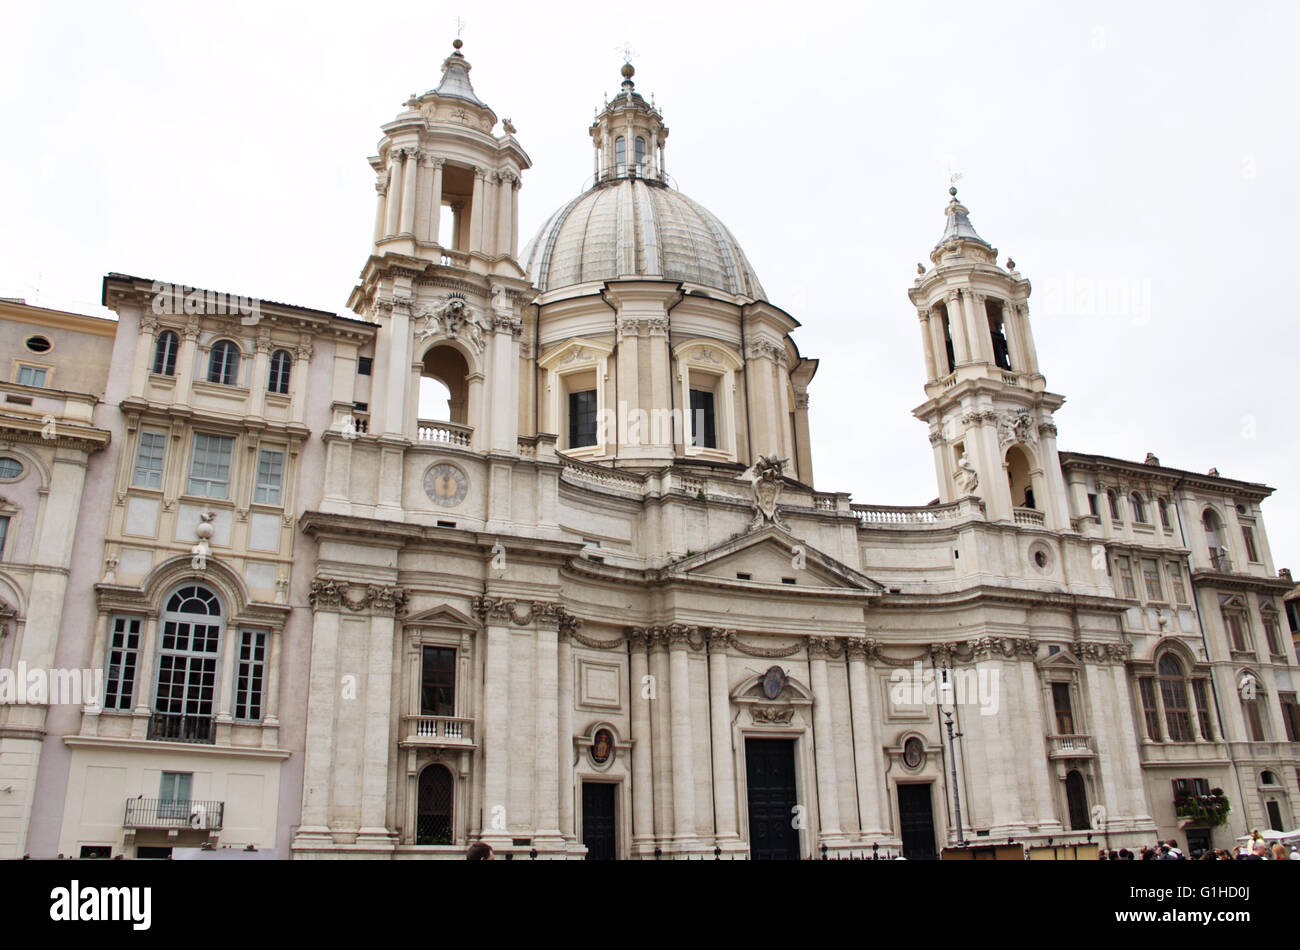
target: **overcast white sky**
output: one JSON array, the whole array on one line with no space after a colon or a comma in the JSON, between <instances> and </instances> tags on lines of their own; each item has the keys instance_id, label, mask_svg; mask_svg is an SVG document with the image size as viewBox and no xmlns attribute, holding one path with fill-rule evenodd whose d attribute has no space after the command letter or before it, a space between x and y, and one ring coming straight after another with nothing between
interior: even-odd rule
<instances>
[{"instance_id":1,"label":"overcast white sky","mask_svg":"<svg viewBox=\"0 0 1300 950\"><path fill-rule=\"evenodd\" d=\"M638 91L654 94L671 130L666 164L682 190L720 216L744 247L771 300L801 320L800 351L823 361L810 393L817 487L853 493L856 502L923 505L937 494L927 430L910 412L924 397L919 331L906 291L941 232L950 167L977 229L1034 283L1030 318L1048 386L1069 400L1057 416L1062 448L1140 460L1153 450L1166 465L1267 483L1279 491L1264 507L1275 563L1300 570L1300 486L1295 413L1300 297L1293 283L1297 176L1300 7L1281 3L1054 4L673 2L618 4L492 2L19 4L4 0L0 16L6 41L0 69L0 293L58 308L99 314L101 276L112 270L341 312L368 250L374 211L373 175L365 160L408 94L435 87L460 15L477 94L513 122L534 163L520 195L525 237L579 190L592 165L587 129L602 95L617 91L624 42L636 51ZM1130 288L1125 313L1102 313L1078 290Z\"/></svg>"}]
</instances>

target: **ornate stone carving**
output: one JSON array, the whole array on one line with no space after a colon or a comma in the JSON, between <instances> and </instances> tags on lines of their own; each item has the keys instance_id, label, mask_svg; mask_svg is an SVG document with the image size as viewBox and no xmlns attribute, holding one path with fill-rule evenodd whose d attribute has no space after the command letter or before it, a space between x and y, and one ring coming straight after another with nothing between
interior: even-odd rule
<instances>
[{"instance_id":1,"label":"ornate stone carving","mask_svg":"<svg viewBox=\"0 0 1300 950\"><path fill-rule=\"evenodd\" d=\"M845 640L845 654L850 660L859 659L869 662L874 662L880 658L880 646L877 640L869 638L852 637Z\"/></svg>"},{"instance_id":2,"label":"ornate stone carving","mask_svg":"<svg viewBox=\"0 0 1300 950\"><path fill-rule=\"evenodd\" d=\"M784 467L788 459L780 459L776 453L759 458L742 477L750 478L753 497L754 517L749 530L754 530L770 523L786 531L790 530L779 515L777 504L783 488L783 479Z\"/></svg>"},{"instance_id":3,"label":"ornate stone carving","mask_svg":"<svg viewBox=\"0 0 1300 950\"><path fill-rule=\"evenodd\" d=\"M831 658L840 656L841 649L837 638L829 637L811 637L808 641L808 653L810 658Z\"/></svg>"},{"instance_id":4,"label":"ornate stone carving","mask_svg":"<svg viewBox=\"0 0 1300 950\"><path fill-rule=\"evenodd\" d=\"M958 469L953 476L959 493L964 496L973 494L979 485L979 475L964 451L957 464Z\"/></svg>"},{"instance_id":5,"label":"ornate stone carving","mask_svg":"<svg viewBox=\"0 0 1300 950\"><path fill-rule=\"evenodd\" d=\"M737 638L733 637L732 643L738 652L756 658L786 658L795 655L803 650L803 644L797 643L789 647L771 648L756 647L745 643Z\"/></svg>"},{"instance_id":6,"label":"ornate stone carving","mask_svg":"<svg viewBox=\"0 0 1300 950\"><path fill-rule=\"evenodd\" d=\"M327 577L318 577L313 579L308 601L313 610L335 610L346 609L356 612L371 610L400 617L404 614L409 595L403 588L374 585L363 585ZM357 588L357 594L352 593L353 588Z\"/></svg>"},{"instance_id":7,"label":"ornate stone carving","mask_svg":"<svg viewBox=\"0 0 1300 950\"><path fill-rule=\"evenodd\" d=\"M534 624L556 627L571 637L581 625L581 620L568 613L562 605L545 601L530 601L502 598L480 597L473 602L473 609L483 622L501 624L512 623L518 626Z\"/></svg>"},{"instance_id":8,"label":"ornate stone carving","mask_svg":"<svg viewBox=\"0 0 1300 950\"><path fill-rule=\"evenodd\" d=\"M445 336L466 341L477 352L481 352L485 345L485 333L490 327L484 318L472 307L463 295L453 292L430 308L421 308L415 319L422 322L416 331L416 339L420 344L435 336Z\"/></svg>"},{"instance_id":9,"label":"ornate stone carving","mask_svg":"<svg viewBox=\"0 0 1300 950\"><path fill-rule=\"evenodd\" d=\"M789 725L792 721L795 711L792 707L784 706L755 705L750 707L751 719L754 724Z\"/></svg>"},{"instance_id":10,"label":"ornate stone carving","mask_svg":"<svg viewBox=\"0 0 1300 950\"><path fill-rule=\"evenodd\" d=\"M997 422L1000 449L1004 449L1013 443L1034 444L1037 440L1037 435L1032 414L1025 410L1005 411L999 414Z\"/></svg>"},{"instance_id":11,"label":"ornate stone carving","mask_svg":"<svg viewBox=\"0 0 1300 950\"><path fill-rule=\"evenodd\" d=\"M709 653L725 653L733 643L735 639L735 631L723 628L710 628L707 635L707 647Z\"/></svg>"}]
</instances>

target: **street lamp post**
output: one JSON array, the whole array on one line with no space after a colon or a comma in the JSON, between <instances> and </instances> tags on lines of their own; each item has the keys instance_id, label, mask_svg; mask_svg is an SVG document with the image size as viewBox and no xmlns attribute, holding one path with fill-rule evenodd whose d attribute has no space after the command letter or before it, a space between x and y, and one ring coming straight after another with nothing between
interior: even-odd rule
<instances>
[{"instance_id":1,"label":"street lamp post","mask_svg":"<svg viewBox=\"0 0 1300 950\"><path fill-rule=\"evenodd\" d=\"M940 689L944 699L942 707L948 739L955 817L957 829L957 845L963 848L966 844L963 831L954 739L963 736L960 732L954 733L954 721L955 703L953 699L953 686L949 679L949 672L945 662L942 670L943 680Z\"/></svg>"}]
</instances>

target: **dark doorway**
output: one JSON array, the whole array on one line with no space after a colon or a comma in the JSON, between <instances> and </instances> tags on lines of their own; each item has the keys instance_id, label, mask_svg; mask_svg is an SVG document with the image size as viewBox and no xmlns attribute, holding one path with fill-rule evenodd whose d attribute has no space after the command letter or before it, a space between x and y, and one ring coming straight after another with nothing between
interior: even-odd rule
<instances>
[{"instance_id":1,"label":"dark doorway","mask_svg":"<svg viewBox=\"0 0 1300 950\"><path fill-rule=\"evenodd\" d=\"M420 774L418 786L416 845L450 845L452 841L452 776L445 766L435 764L427 767Z\"/></svg>"},{"instance_id":2,"label":"dark doorway","mask_svg":"<svg viewBox=\"0 0 1300 950\"><path fill-rule=\"evenodd\" d=\"M746 738L745 745L751 857L755 860L797 860L799 856L799 839L795 824L797 803L793 740Z\"/></svg>"},{"instance_id":3,"label":"dark doorway","mask_svg":"<svg viewBox=\"0 0 1300 950\"><path fill-rule=\"evenodd\" d=\"M1279 802L1273 800L1266 803L1269 820L1269 829L1280 831L1286 830L1283 825Z\"/></svg>"},{"instance_id":4,"label":"dark doorway","mask_svg":"<svg viewBox=\"0 0 1300 950\"><path fill-rule=\"evenodd\" d=\"M583 782L583 842L587 849L587 860L616 860L616 811L615 798L617 786L611 783Z\"/></svg>"},{"instance_id":5,"label":"dark doorway","mask_svg":"<svg viewBox=\"0 0 1300 950\"><path fill-rule=\"evenodd\" d=\"M906 860L936 860L935 839L932 806L931 783L902 785L897 786L903 856Z\"/></svg>"},{"instance_id":6,"label":"dark doorway","mask_svg":"<svg viewBox=\"0 0 1300 950\"><path fill-rule=\"evenodd\" d=\"M1084 780L1079 771L1073 770L1067 775L1065 783L1070 824L1071 830L1082 831L1087 830L1091 827Z\"/></svg>"}]
</instances>

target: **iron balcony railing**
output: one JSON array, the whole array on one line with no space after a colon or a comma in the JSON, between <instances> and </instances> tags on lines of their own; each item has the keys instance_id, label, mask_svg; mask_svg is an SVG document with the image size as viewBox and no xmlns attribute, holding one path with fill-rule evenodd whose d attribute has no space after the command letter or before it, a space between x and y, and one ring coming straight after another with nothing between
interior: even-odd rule
<instances>
[{"instance_id":1,"label":"iron balcony railing","mask_svg":"<svg viewBox=\"0 0 1300 950\"><path fill-rule=\"evenodd\" d=\"M188 828L196 830L213 831L222 829L224 816L224 801L167 800L136 798L126 800L124 827L130 829L159 829Z\"/></svg>"},{"instance_id":2,"label":"iron balcony railing","mask_svg":"<svg viewBox=\"0 0 1300 950\"><path fill-rule=\"evenodd\" d=\"M154 712L150 720L148 739L157 740L211 744L215 742L215 732L214 717Z\"/></svg>"}]
</instances>

